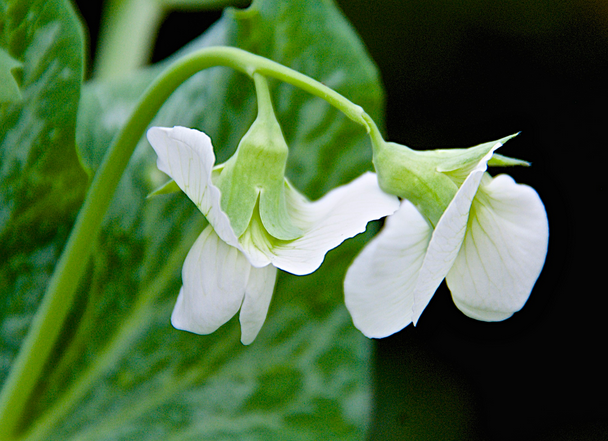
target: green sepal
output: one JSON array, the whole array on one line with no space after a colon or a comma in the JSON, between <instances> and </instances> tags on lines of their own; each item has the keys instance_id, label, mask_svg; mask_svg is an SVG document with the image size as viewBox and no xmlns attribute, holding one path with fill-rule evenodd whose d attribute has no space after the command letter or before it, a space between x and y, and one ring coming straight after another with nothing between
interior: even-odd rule
<instances>
[{"instance_id":1,"label":"green sepal","mask_svg":"<svg viewBox=\"0 0 608 441\"><path fill-rule=\"evenodd\" d=\"M14 70L22 67L22 63L11 56L8 52L1 48L0 49L0 103L16 102L21 100L21 93L19 85L13 73Z\"/></svg>"},{"instance_id":2,"label":"green sepal","mask_svg":"<svg viewBox=\"0 0 608 441\"><path fill-rule=\"evenodd\" d=\"M498 140L485 143L469 148L442 149L423 151L416 151L402 145L378 140L374 140L374 164L377 172L380 187L387 192L408 200L435 226L465 179L486 155L495 148L497 144L501 145L516 135L511 135Z\"/></svg>"},{"instance_id":3,"label":"green sepal","mask_svg":"<svg viewBox=\"0 0 608 441\"><path fill-rule=\"evenodd\" d=\"M181 190L174 180L170 180L147 195L146 198L147 199L160 195L169 194L181 191Z\"/></svg>"},{"instance_id":4,"label":"green sepal","mask_svg":"<svg viewBox=\"0 0 608 441\"><path fill-rule=\"evenodd\" d=\"M499 167L520 166L530 166L531 164L530 162L497 154L495 153L492 157L488 162L488 167Z\"/></svg>"},{"instance_id":5,"label":"green sepal","mask_svg":"<svg viewBox=\"0 0 608 441\"><path fill-rule=\"evenodd\" d=\"M285 191L288 186L287 180L283 179L280 185L275 185L268 189L264 189L260 196L260 216L263 224L266 229L274 238L282 240L291 240L302 237L303 231L294 225L288 211L285 198Z\"/></svg>"},{"instance_id":6,"label":"green sepal","mask_svg":"<svg viewBox=\"0 0 608 441\"><path fill-rule=\"evenodd\" d=\"M456 184L445 174L437 171L435 158L427 152L413 150L403 145L385 141L382 147L374 146L374 164L378 177L379 186L386 192L408 200L435 226L439 219L456 193L458 188Z\"/></svg>"},{"instance_id":7,"label":"green sepal","mask_svg":"<svg viewBox=\"0 0 608 441\"><path fill-rule=\"evenodd\" d=\"M477 166L482 159L499 144L499 147L518 134L513 134L494 141L487 142L473 147L461 149L461 148L456 149L436 150L429 152L438 158L437 170L446 174L450 177L460 186L473 169Z\"/></svg>"},{"instance_id":8,"label":"green sepal","mask_svg":"<svg viewBox=\"0 0 608 441\"><path fill-rule=\"evenodd\" d=\"M241 140L235 154L225 163L217 182L221 192L221 206L228 216L233 230L239 238L249 225L258 200L261 220L270 235L280 240L291 240L301 236L303 232L292 223L287 210L284 193L285 183L285 171L288 154L288 148L273 110L266 81L263 77L256 75L256 88L258 99L258 114L253 124Z\"/></svg>"}]
</instances>

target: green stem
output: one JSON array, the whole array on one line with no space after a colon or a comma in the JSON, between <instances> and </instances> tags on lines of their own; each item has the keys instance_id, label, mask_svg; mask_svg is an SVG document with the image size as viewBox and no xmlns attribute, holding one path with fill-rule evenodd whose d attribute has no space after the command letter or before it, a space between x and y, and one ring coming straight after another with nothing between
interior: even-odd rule
<instances>
[{"instance_id":1,"label":"green stem","mask_svg":"<svg viewBox=\"0 0 608 441\"><path fill-rule=\"evenodd\" d=\"M101 30L94 70L94 75L99 79L109 79L127 75L147 63L151 55L155 37L163 15L163 7L158 1L142 0L109 0L104 6Z\"/></svg>"},{"instance_id":2,"label":"green stem","mask_svg":"<svg viewBox=\"0 0 608 441\"><path fill-rule=\"evenodd\" d=\"M309 77L291 69L265 58L234 48L222 48L227 51L226 55L232 56L236 56L240 59L238 64L225 64L252 77L255 72L265 76L271 77L292 85L324 100L339 110L356 123L365 127L369 131L368 121L365 117L366 114L363 108L353 103L332 89Z\"/></svg>"},{"instance_id":3,"label":"green stem","mask_svg":"<svg viewBox=\"0 0 608 441\"><path fill-rule=\"evenodd\" d=\"M62 393L28 429L22 437L25 441L42 441L49 438L51 430L58 423L68 414L72 412L77 403L88 393L101 376L107 373L129 349L133 343L149 324L147 320L151 317L149 312L155 302L166 289L174 276L176 269L180 267L191 243L196 239L200 230L192 229L197 233L184 236L192 241L185 240L175 249L171 253L160 271L152 279L144 278L144 283L146 287L146 295L138 298L119 330L109 341L101 351L97 353L95 358Z\"/></svg>"},{"instance_id":4,"label":"green stem","mask_svg":"<svg viewBox=\"0 0 608 441\"><path fill-rule=\"evenodd\" d=\"M308 77L272 61L235 48L215 47L200 50L180 59L159 76L146 90L124 127L115 138L95 176L65 248L60 258L43 299L0 395L0 432L6 440L16 439L23 423L23 416L28 402L60 333L66 317L72 306L77 288L94 244L99 233L104 215L110 203L119 181L137 144L148 125L162 105L177 87L197 72L213 66L228 66L251 77L256 73L275 78L293 85L323 99L341 111L352 120L362 125L373 134L377 129L369 117L362 109L331 89Z\"/></svg>"},{"instance_id":5,"label":"green stem","mask_svg":"<svg viewBox=\"0 0 608 441\"><path fill-rule=\"evenodd\" d=\"M384 139L379 129L371 117L367 113L363 113L363 117L366 122L367 126L367 130L372 142L372 145L374 152L379 148L385 143Z\"/></svg>"}]
</instances>

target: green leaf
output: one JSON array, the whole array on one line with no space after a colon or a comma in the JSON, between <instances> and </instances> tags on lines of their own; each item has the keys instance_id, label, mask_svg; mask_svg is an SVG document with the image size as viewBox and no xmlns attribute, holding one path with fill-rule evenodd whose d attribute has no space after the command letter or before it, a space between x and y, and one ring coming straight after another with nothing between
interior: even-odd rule
<instances>
[{"instance_id":1,"label":"green leaf","mask_svg":"<svg viewBox=\"0 0 608 441\"><path fill-rule=\"evenodd\" d=\"M347 265L369 235L358 236L328 254L321 269L306 278L280 273L268 318L254 344L242 346L237 317L207 337L174 330L168 321L181 284L180 271L186 254L207 221L181 192L149 199L145 196L168 179L156 169L153 149L142 139L121 182L107 216L69 325L49 363L24 426L24 440L202 440L309 440L329 436L347 440L364 439L371 412L370 343L353 326L343 303L342 282ZM306 73L350 98L379 121L383 96L376 70L356 35L337 8L330 1L268 0L256 2L247 10L227 10L215 26L181 53L211 45L232 45L254 52ZM371 152L365 131L319 99L273 80L270 91L290 150L287 174L299 189L313 199L371 168ZM174 93L155 118L154 125L195 127L211 135L219 162L227 160L256 116L255 92L249 78L225 68L213 68L195 75ZM164 64L123 82L89 84L82 96L77 136L81 159L92 172L96 170L111 139L125 121L141 92Z\"/></svg>"},{"instance_id":2,"label":"green leaf","mask_svg":"<svg viewBox=\"0 0 608 441\"><path fill-rule=\"evenodd\" d=\"M83 72L83 34L81 25L68 2L60 0L0 0L0 52L4 58L9 56L14 67L18 62L21 68L11 71L22 98L0 103L0 246L2 257L0 263L0 381L5 379L10 365L27 330L32 316L65 241L83 196L87 181L86 176L79 164L75 147L75 126Z\"/></svg>"},{"instance_id":3,"label":"green leaf","mask_svg":"<svg viewBox=\"0 0 608 441\"><path fill-rule=\"evenodd\" d=\"M21 63L10 56L10 54L0 47L0 103L13 102L21 99L21 95L18 84L13 74L13 70L22 67Z\"/></svg>"}]
</instances>

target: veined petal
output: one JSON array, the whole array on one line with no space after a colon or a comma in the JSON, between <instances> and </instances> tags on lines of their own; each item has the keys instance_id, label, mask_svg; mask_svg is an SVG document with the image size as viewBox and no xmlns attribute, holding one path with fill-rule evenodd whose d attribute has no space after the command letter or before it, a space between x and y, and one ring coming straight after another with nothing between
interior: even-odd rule
<instances>
[{"instance_id":1,"label":"veined petal","mask_svg":"<svg viewBox=\"0 0 608 441\"><path fill-rule=\"evenodd\" d=\"M228 216L221 209L220 201L221 197L220 191L212 182L212 171L215 159L210 138L205 134L196 130L177 126L173 128L152 127L148 130L147 137L158 156L157 165L159 169L171 177L180 188L197 206L218 234L224 241L233 246L238 246L238 240L231 227Z\"/></svg>"},{"instance_id":2,"label":"veined petal","mask_svg":"<svg viewBox=\"0 0 608 441\"><path fill-rule=\"evenodd\" d=\"M423 263L432 232L431 226L408 200L403 200L398 211L387 219L383 229L362 251L348 269L344 283L345 303L353 319L354 325L366 336L372 338L383 338L401 330L413 321L414 295L420 269Z\"/></svg>"},{"instance_id":3,"label":"veined petal","mask_svg":"<svg viewBox=\"0 0 608 441\"><path fill-rule=\"evenodd\" d=\"M437 289L452 266L457 256L465 235L467 222L472 201L477 191L483 175L487 167L487 162L492 155L494 150L501 145L497 146L487 154L468 175L438 222L431 239L420 272L414 295L413 323L415 325Z\"/></svg>"},{"instance_id":4,"label":"veined petal","mask_svg":"<svg viewBox=\"0 0 608 441\"><path fill-rule=\"evenodd\" d=\"M241 333L241 342L245 345L252 343L259 332L266 318L273 292L277 273L277 269L271 265L260 268L251 268L240 313Z\"/></svg>"},{"instance_id":5,"label":"veined petal","mask_svg":"<svg viewBox=\"0 0 608 441\"><path fill-rule=\"evenodd\" d=\"M499 321L508 318L525 304L544 264L548 243L548 223L544 206L535 190L528 186L515 183L512 178L506 175L499 175L493 179L486 175L473 202L467 228L466 236L461 249L446 279L456 305L465 314L475 319L487 321Z\"/></svg>"},{"instance_id":6,"label":"veined petal","mask_svg":"<svg viewBox=\"0 0 608 441\"><path fill-rule=\"evenodd\" d=\"M187 255L182 272L183 286L180 292L170 320L175 328L199 334L208 334L213 332L235 315L239 309L247 290L249 275L252 268L248 261L242 253L219 238L210 225L200 235Z\"/></svg>"},{"instance_id":7,"label":"veined petal","mask_svg":"<svg viewBox=\"0 0 608 441\"><path fill-rule=\"evenodd\" d=\"M269 249L269 257L273 265L288 272L299 275L309 274L320 266L327 252L340 244L345 240L364 231L368 222L394 213L399 208L399 201L397 197L385 193L379 188L376 175L368 172L346 185L334 189L318 201L310 202L290 186L286 190L286 203L294 224L304 232L302 237L288 241L275 240L271 242Z\"/></svg>"}]
</instances>

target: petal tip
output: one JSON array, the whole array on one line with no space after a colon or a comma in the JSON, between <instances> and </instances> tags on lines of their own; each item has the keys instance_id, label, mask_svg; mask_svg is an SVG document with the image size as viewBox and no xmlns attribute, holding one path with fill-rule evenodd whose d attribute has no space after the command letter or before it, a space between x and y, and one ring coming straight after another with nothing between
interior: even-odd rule
<instances>
[{"instance_id":1,"label":"petal tip","mask_svg":"<svg viewBox=\"0 0 608 441\"><path fill-rule=\"evenodd\" d=\"M468 317L479 321L492 322L496 322L503 321L511 317L516 311L500 311L484 310L471 307L465 304L454 299L454 302L460 311Z\"/></svg>"}]
</instances>

